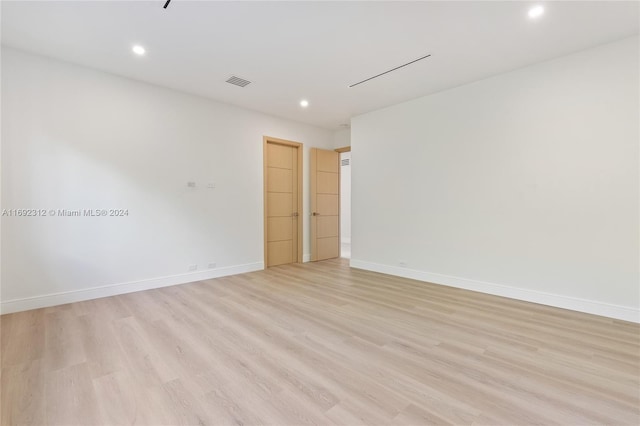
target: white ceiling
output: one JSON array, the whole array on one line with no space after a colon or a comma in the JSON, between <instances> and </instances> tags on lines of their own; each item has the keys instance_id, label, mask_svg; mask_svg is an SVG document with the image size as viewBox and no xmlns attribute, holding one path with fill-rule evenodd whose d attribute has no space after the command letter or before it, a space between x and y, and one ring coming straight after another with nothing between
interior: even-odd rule
<instances>
[{"instance_id":1,"label":"white ceiling","mask_svg":"<svg viewBox=\"0 0 640 426\"><path fill-rule=\"evenodd\" d=\"M637 34L639 27L639 2L633 2L336 2L214 2L173 0L167 10L163 9L164 0L147 2L64 2L2 1L2 44L57 58L279 116L328 128L335 128L359 114L600 44ZM349 85L427 54L431 57L353 88ZM547 13L534 22L527 17L528 8L537 3L544 4ZM224 82L231 74L253 81L245 89ZM147 48L147 55L139 58L130 51L135 42ZM310 100L309 108L301 109L298 102L303 98Z\"/></svg>"}]
</instances>

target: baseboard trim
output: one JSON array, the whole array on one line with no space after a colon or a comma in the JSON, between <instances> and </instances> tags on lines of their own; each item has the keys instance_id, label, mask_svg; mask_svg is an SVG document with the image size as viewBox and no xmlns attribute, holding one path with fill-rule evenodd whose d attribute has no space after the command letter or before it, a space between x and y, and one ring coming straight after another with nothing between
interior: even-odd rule
<instances>
[{"instance_id":1,"label":"baseboard trim","mask_svg":"<svg viewBox=\"0 0 640 426\"><path fill-rule=\"evenodd\" d=\"M309 254L303 254L303 263L306 263L311 261L311 255Z\"/></svg>"},{"instance_id":2,"label":"baseboard trim","mask_svg":"<svg viewBox=\"0 0 640 426\"><path fill-rule=\"evenodd\" d=\"M586 313L637 323L640 323L640 309L590 300L520 288L504 285L436 273L422 271L374 263L355 259L351 259L350 266L354 268L387 274L442 285L525 301Z\"/></svg>"},{"instance_id":3,"label":"baseboard trim","mask_svg":"<svg viewBox=\"0 0 640 426\"><path fill-rule=\"evenodd\" d=\"M0 314L5 314L52 306L111 296L193 282L226 276L256 271L265 269L262 261L257 263L244 264L218 268L209 270L161 277L95 287L86 289L55 293L33 297L9 300L0 302Z\"/></svg>"}]
</instances>

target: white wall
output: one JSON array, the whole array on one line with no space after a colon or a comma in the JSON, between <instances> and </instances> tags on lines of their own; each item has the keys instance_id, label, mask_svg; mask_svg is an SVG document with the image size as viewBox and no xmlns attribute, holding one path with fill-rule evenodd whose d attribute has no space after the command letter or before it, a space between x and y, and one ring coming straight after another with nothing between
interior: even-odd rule
<instances>
[{"instance_id":1,"label":"white wall","mask_svg":"<svg viewBox=\"0 0 640 426\"><path fill-rule=\"evenodd\" d=\"M639 322L639 96L638 37L606 45L359 116L352 120L352 149L358 165L352 170L352 266L585 311Z\"/></svg>"},{"instance_id":2,"label":"white wall","mask_svg":"<svg viewBox=\"0 0 640 426\"><path fill-rule=\"evenodd\" d=\"M351 145L351 132L350 128L345 128L347 129L342 129L338 130L333 133L333 148L342 148Z\"/></svg>"},{"instance_id":3,"label":"white wall","mask_svg":"<svg viewBox=\"0 0 640 426\"><path fill-rule=\"evenodd\" d=\"M128 209L129 217L100 218L80 217L2 218L2 305L4 312L182 282L262 268L263 256L263 135L298 141L305 144L304 166L307 171L309 147L333 148L333 135L331 131L300 124L46 58L2 48L2 208L71 209ZM308 174L304 172L304 252L308 258ZM191 264L199 265L198 273L187 273ZM186 181L196 181L197 189L189 189ZM218 265L216 270L205 270L212 261ZM215 183L216 189L206 189L207 183Z\"/></svg>"}]
</instances>

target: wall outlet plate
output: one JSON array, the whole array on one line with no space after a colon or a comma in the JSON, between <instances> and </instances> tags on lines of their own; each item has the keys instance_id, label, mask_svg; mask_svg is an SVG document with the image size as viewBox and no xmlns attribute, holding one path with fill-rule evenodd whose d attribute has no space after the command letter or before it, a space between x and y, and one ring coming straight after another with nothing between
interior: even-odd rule
<instances>
[{"instance_id":1,"label":"wall outlet plate","mask_svg":"<svg viewBox=\"0 0 640 426\"><path fill-rule=\"evenodd\" d=\"M196 271L198 268L197 264L193 264L195 265L189 265L188 270L191 271Z\"/></svg>"}]
</instances>

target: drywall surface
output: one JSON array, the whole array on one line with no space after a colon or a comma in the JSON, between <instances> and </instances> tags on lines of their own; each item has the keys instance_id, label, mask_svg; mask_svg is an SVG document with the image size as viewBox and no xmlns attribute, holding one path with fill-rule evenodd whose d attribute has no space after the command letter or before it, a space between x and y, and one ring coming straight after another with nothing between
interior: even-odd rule
<instances>
[{"instance_id":1,"label":"drywall surface","mask_svg":"<svg viewBox=\"0 0 640 426\"><path fill-rule=\"evenodd\" d=\"M351 131L349 127L345 129L341 129L334 132L333 137L334 143L333 141L334 148L341 148L346 147L351 145Z\"/></svg>"},{"instance_id":2,"label":"drywall surface","mask_svg":"<svg viewBox=\"0 0 640 426\"><path fill-rule=\"evenodd\" d=\"M352 170L352 266L636 321L640 304L639 249L639 76L638 37L634 37L605 45L352 118L352 150L358 164Z\"/></svg>"},{"instance_id":3,"label":"drywall surface","mask_svg":"<svg viewBox=\"0 0 640 426\"><path fill-rule=\"evenodd\" d=\"M333 132L261 114L132 80L3 47L2 60L2 209L34 209L48 213L45 217L2 217L2 304L4 312L182 282L263 268L263 135L304 143L304 168L306 172L310 147L333 149ZM308 259L308 173L304 172L304 253ZM107 210L108 216L84 216L84 210ZM82 217L60 215L61 210L81 211ZM110 216L112 210L126 210L126 216Z\"/></svg>"}]
</instances>

